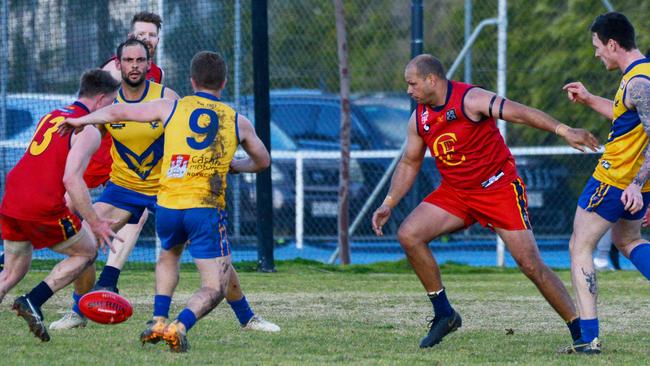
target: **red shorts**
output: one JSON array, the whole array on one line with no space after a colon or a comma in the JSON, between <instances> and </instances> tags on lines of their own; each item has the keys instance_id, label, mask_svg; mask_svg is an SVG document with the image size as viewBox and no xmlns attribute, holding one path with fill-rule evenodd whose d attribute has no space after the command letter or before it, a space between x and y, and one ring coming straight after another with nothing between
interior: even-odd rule
<instances>
[{"instance_id":1,"label":"red shorts","mask_svg":"<svg viewBox=\"0 0 650 366\"><path fill-rule=\"evenodd\" d=\"M75 215L69 212L60 218L52 220L44 220L36 221L17 219L3 215L1 216L2 236L2 240L19 241L29 241L35 249L39 249L48 248L65 241L79 232L81 228L81 220Z\"/></svg>"},{"instance_id":2,"label":"red shorts","mask_svg":"<svg viewBox=\"0 0 650 366\"><path fill-rule=\"evenodd\" d=\"M524 230L531 229L527 207L526 187L518 176L514 181L501 187L471 191L455 190L443 182L437 189L426 197L423 201L435 205L456 216L463 220L466 228L477 222L490 229L499 228L507 230Z\"/></svg>"}]
</instances>

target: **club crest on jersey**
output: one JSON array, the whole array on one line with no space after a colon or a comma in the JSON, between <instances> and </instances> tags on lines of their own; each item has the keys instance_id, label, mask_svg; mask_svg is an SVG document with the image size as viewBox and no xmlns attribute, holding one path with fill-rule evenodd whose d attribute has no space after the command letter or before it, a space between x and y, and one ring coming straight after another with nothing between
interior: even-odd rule
<instances>
[{"instance_id":1,"label":"club crest on jersey","mask_svg":"<svg viewBox=\"0 0 650 366\"><path fill-rule=\"evenodd\" d=\"M174 178L181 178L185 176L187 172L187 168L189 161L190 155L176 154L171 156L171 161L170 166L167 172L167 177Z\"/></svg>"},{"instance_id":2,"label":"club crest on jersey","mask_svg":"<svg viewBox=\"0 0 650 366\"><path fill-rule=\"evenodd\" d=\"M159 122L157 121L156 121L149 122L150 125L152 129L156 129L159 125Z\"/></svg>"},{"instance_id":3,"label":"club crest on jersey","mask_svg":"<svg viewBox=\"0 0 650 366\"><path fill-rule=\"evenodd\" d=\"M452 108L445 113L445 117L447 122L450 122L457 119L457 116L454 108Z\"/></svg>"}]
</instances>

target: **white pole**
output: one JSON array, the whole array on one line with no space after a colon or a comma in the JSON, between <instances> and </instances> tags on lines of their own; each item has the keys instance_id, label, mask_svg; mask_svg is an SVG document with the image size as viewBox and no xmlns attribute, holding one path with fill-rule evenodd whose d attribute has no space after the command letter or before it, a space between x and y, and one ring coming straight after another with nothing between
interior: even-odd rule
<instances>
[{"instance_id":1,"label":"white pole","mask_svg":"<svg viewBox=\"0 0 650 366\"><path fill-rule=\"evenodd\" d=\"M164 51L164 38L159 33L159 41L156 50L157 61L157 65L163 70L166 65ZM157 0L157 5L158 11L160 16L164 19L164 0Z\"/></svg>"},{"instance_id":2,"label":"white pole","mask_svg":"<svg viewBox=\"0 0 650 366\"><path fill-rule=\"evenodd\" d=\"M240 111L240 76L241 40L241 7L240 0L235 0L234 25L234 36L235 40L234 49L234 102L236 111ZM241 190L240 175L237 175L234 181L233 190L233 219L234 235L237 239L241 234Z\"/></svg>"},{"instance_id":3,"label":"white pole","mask_svg":"<svg viewBox=\"0 0 650 366\"><path fill-rule=\"evenodd\" d=\"M506 96L506 75L507 69L506 65L507 47L507 0L499 0L498 5L498 17L499 21L498 28L498 55L497 78L497 94L504 97ZM505 246L503 241L497 234L497 243L496 262L497 266L503 267L505 263L504 257L505 253ZM498 123L498 127L505 141L507 141L507 138L505 121L499 119Z\"/></svg>"},{"instance_id":4,"label":"white pole","mask_svg":"<svg viewBox=\"0 0 650 366\"><path fill-rule=\"evenodd\" d=\"M303 249L304 223L304 191L303 168L303 153L298 150L296 157L296 173L295 202L295 214L296 220L295 224L296 238L296 249Z\"/></svg>"}]
</instances>

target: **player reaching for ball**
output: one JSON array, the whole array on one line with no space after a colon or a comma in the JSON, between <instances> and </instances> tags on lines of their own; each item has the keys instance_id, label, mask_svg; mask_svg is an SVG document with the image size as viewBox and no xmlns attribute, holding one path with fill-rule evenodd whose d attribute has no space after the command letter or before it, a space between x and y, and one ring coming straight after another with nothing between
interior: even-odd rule
<instances>
[{"instance_id":1,"label":"player reaching for ball","mask_svg":"<svg viewBox=\"0 0 650 366\"><path fill-rule=\"evenodd\" d=\"M541 111L520 104L473 85L447 80L442 64L435 57L424 54L411 59L405 70L408 94L419 104L408 122L406 149L393 175L388 194L383 203L373 214L372 223L375 233L380 236L392 210L410 189L420 169L427 147L434 159L442 177L441 185L421 202L401 225L398 232L398 238L412 267L426 291L434 309L434 316L428 334L419 342L422 348L431 347L462 325L461 316L451 306L442 282L439 268L427 244L432 240L442 235L466 228L476 222L493 230L502 238L520 269L537 287L546 299L567 324L574 340L580 337L575 307L563 283L542 261L529 221L525 186L517 173L513 156L501 136L495 122L497 118L553 132L562 137L573 147L582 150L586 148L597 149L598 143L593 135L582 129L575 129L559 122Z\"/></svg>"}]
</instances>

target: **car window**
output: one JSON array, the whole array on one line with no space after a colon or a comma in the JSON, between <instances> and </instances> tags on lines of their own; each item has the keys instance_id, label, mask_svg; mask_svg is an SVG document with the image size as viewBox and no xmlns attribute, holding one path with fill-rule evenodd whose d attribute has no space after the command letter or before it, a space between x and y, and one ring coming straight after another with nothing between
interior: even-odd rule
<instances>
[{"instance_id":1,"label":"car window","mask_svg":"<svg viewBox=\"0 0 650 366\"><path fill-rule=\"evenodd\" d=\"M6 133L7 133L6 137L10 139L14 137L21 132L25 131L27 129L32 129L34 124L34 117L32 113L27 110L19 109L6 109L8 122L6 126L7 130Z\"/></svg>"},{"instance_id":2,"label":"car window","mask_svg":"<svg viewBox=\"0 0 650 366\"><path fill-rule=\"evenodd\" d=\"M276 124L291 137L294 142L306 148L321 148L330 149L334 148L338 149L340 142L340 107L333 105L324 105L309 103L302 103L297 101L291 105L279 104L272 105L271 110L272 117ZM360 122L353 112L351 116L352 131L351 136L351 149L358 150L367 145L367 131L361 127Z\"/></svg>"},{"instance_id":3,"label":"car window","mask_svg":"<svg viewBox=\"0 0 650 366\"><path fill-rule=\"evenodd\" d=\"M389 107L382 105L366 104L359 106L366 118L370 123L372 127L380 136L384 141L387 146L394 148L400 148L405 139L407 130L407 124L410 117L410 111L406 109Z\"/></svg>"},{"instance_id":4,"label":"car window","mask_svg":"<svg viewBox=\"0 0 650 366\"><path fill-rule=\"evenodd\" d=\"M278 128L276 124L272 121L270 126L271 138L271 148L274 150L284 150L293 151L297 150L296 144L292 140L285 132Z\"/></svg>"}]
</instances>

